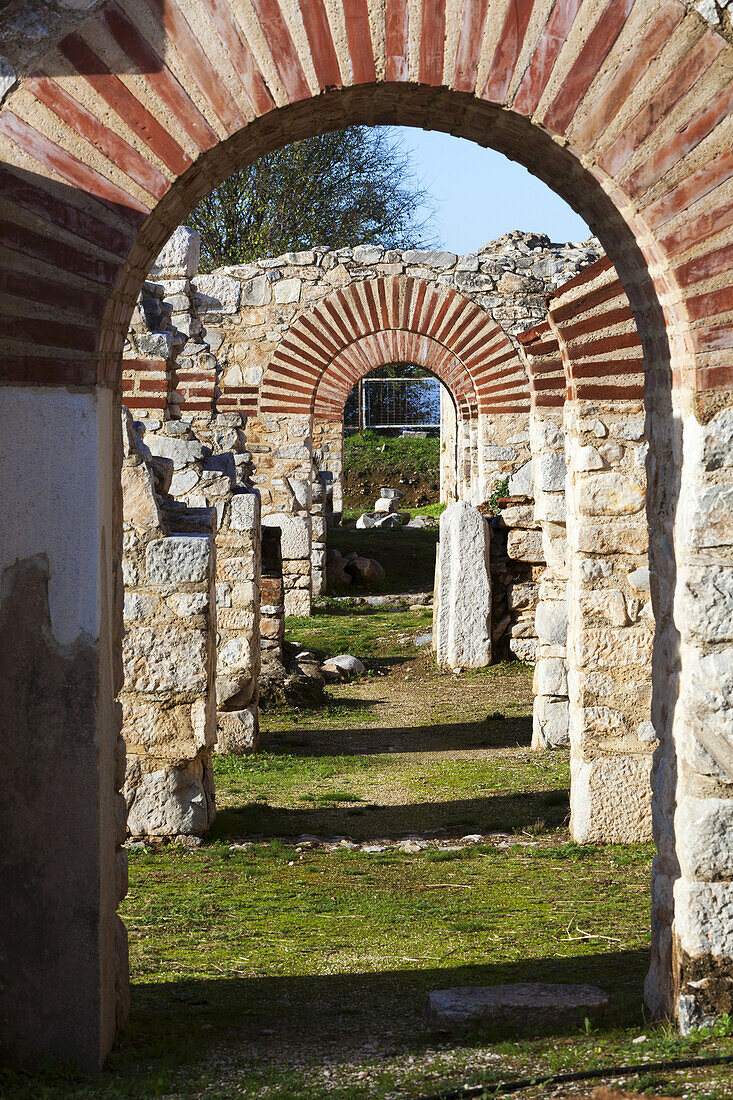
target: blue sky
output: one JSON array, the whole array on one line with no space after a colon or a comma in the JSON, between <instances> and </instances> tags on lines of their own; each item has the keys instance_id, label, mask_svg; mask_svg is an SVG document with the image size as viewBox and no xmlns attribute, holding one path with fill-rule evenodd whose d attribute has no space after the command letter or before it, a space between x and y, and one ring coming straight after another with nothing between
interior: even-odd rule
<instances>
[{"instance_id":1,"label":"blue sky","mask_svg":"<svg viewBox=\"0 0 733 1100\"><path fill-rule=\"evenodd\" d=\"M402 127L395 130L410 151L417 176L436 201L434 231L440 246L459 253L469 253L512 229L547 233L556 242L585 240L590 234L587 225L562 199L520 165L491 150L485 149L472 142L438 132Z\"/></svg>"}]
</instances>

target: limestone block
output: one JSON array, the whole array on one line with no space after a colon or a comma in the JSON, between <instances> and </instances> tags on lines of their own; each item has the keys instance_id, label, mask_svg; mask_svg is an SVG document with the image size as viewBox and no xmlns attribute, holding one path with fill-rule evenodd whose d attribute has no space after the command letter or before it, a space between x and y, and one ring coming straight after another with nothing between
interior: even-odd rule
<instances>
[{"instance_id":1,"label":"limestone block","mask_svg":"<svg viewBox=\"0 0 733 1100\"><path fill-rule=\"evenodd\" d=\"M485 667L491 661L491 623L490 538L488 524L480 513L466 502L458 502L449 506L440 518L440 539L438 553L438 594L434 615L434 629L438 666L454 669Z\"/></svg>"},{"instance_id":2,"label":"limestone block","mask_svg":"<svg viewBox=\"0 0 733 1100\"><path fill-rule=\"evenodd\" d=\"M675 816L676 847L683 874L688 878L702 880L733 879L733 800L717 798L699 798L684 796L678 804Z\"/></svg>"},{"instance_id":3,"label":"limestone block","mask_svg":"<svg viewBox=\"0 0 733 1100\"><path fill-rule=\"evenodd\" d=\"M485 987L462 987L431 992L428 996L425 1012L429 1029L433 1031L472 1031L477 1027L492 1028L510 1027L534 1033L538 1030L564 1028L569 1025L580 1026L586 1017L596 1019L603 1015L609 1001L608 995L598 987L587 985L568 985L545 983L516 983L508 985L496 985Z\"/></svg>"},{"instance_id":4,"label":"limestone block","mask_svg":"<svg viewBox=\"0 0 733 1100\"><path fill-rule=\"evenodd\" d=\"M229 314L236 313L240 304L242 284L237 280L217 274L197 275L195 281L195 288L201 312Z\"/></svg>"},{"instance_id":5,"label":"limestone block","mask_svg":"<svg viewBox=\"0 0 733 1100\"><path fill-rule=\"evenodd\" d=\"M565 493L538 491L535 496L534 516L536 521L547 521L564 524L567 516L567 506Z\"/></svg>"},{"instance_id":6,"label":"limestone block","mask_svg":"<svg viewBox=\"0 0 733 1100\"><path fill-rule=\"evenodd\" d=\"M399 511L399 503L397 499L380 497L376 501L374 507L374 512L380 514L392 514Z\"/></svg>"},{"instance_id":7,"label":"limestone block","mask_svg":"<svg viewBox=\"0 0 733 1100\"><path fill-rule=\"evenodd\" d=\"M123 521L140 528L153 529L160 527L160 517L152 474L145 464L133 467L123 466L121 473L123 508Z\"/></svg>"},{"instance_id":8,"label":"limestone block","mask_svg":"<svg viewBox=\"0 0 733 1100\"><path fill-rule=\"evenodd\" d=\"M612 573L613 567L612 562L599 558L575 558L573 565L573 580L580 586L593 586L600 580L607 577Z\"/></svg>"},{"instance_id":9,"label":"limestone block","mask_svg":"<svg viewBox=\"0 0 733 1100\"><path fill-rule=\"evenodd\" d=\"M678 710L675 722L675 738L681 755L692 769L703 775L709 775L728 784L733 784L733 668L728 651L702 654L684 644L680 695L684 702Z\"/></svg>"},{"instance_id":10,"label":"limestone block","mask_svg":"<svg viewBox=\"0 0 733 1100\"><path fill-rule=\"evenodd\" d=\"M151 593L133 593L129 591L125 591L123 609L123 617L125 621L130 621L143 620L153 614L155 610L156 601Z\"/></svg>"},{"instance_id":11,"label":"limestone block","mask_svg":"<svg viewBox=\"0 0 733 1100\"><path fill-rule=\"evenodd\" d=\"M486 445L483 450L483 456L486 461L491 462L512 462L516 460L518 456L518 452L515 447L495 445Z\"/></svg>"},{"instance_id":12,"label":"limestone block","mask_svg":"<svg viewBox=\"0 0 733 1100\"><path fill-rule=\"evenodd\" d=\"M640 511L645 505L645 492L644 488L624 475L613 471L581 475L577 479L577 489L578 507L582 514L594 516L610 516L629 515Z\"/></svg>"},{"instance_id":13,"label":"limestone block","mask_svg":"<svg viewBox=\"0 0 733 1100\"><path fill-rule=\"evenodd\" d=\"M268 527L278 527L281 532L281 555L284 560L309 558L311 549L311 537L309 521L305 518L278 513L272 513L262 517L262 525Z\"/></svg>"},{"instance_id":14,"label":"limestone block","mask_svg":"<svg viewBox=\"0 0 733 1100\"><path fill-rule=\"evenodd\" d=\"M534 508L530 505L512 506L501 509L501 518L504 524L508 528L535 528Z\"/></svg>"},{"instance_id":15,"label":"limestone block","mask_svg":"<svg viewBox=\"0 0 733 1100\"><path fill-rule=\"evenodd\" d=\"M535 414L530 419L530 437L533 452L552 451L564 451L564 432L561 424L551 419L542 419Z\"/></svg>"},{"instance_id":16,"label":"limestone block","mask_svg":"<svg viewBox=\"0 0 733 1100\"><path fill-rule=\"evenodd\" d=\"M311 593L310 586L306 589L290 589L286 591L284 599L286 616L299 617L308 617L311 612Z\"/></svg>"},{"instance_id":17,"label":"limestone block","mask_svg":"<svg viewBox=\"0 0 733 1100\"><path fill-rule=\"evenodd\" d=\"M538 696L535 701L534 716L537 726L536 744L532 743L534 748L556 748L565 746L569 744L569 705L567 699L552 699L542 696Z\"/></svg>"},{"instance_id":18,"label":"limestone block","mask_svg":"<svg viewBox=\"0 0 733 1100\"><path fill-rule=\"evenodd\" d=\"M14 88L17 83L17 74L6 57L0 55L0 103L10 91Z\"/></svg>"},{"instance_id":19,"label":"limestone block","mask_svg":"<svg viewBox=\"0 0 733 1100\"><path fill-rule=\"evenodd\" d=\"M714 643L733 638L733 569L720 565L710 566L686 566L680 572L681 585L678 590L677 605L677 618L683 638L698 637Z\"/></svg>"},{"instance_id":20,"label":"limestone block","mask_svg":"<svg viewBox=\"0 0 733 1100\"><path fill-rule=\"evenodd\" d=\"M509 585L507 593L508 597L508 603L511 610L515 612L528 609L534 606L537 600L538 586L534 583L528 582L526 583L517 583Z\"/></svg>"},{"instance_id":21,"label":"limestone block","mask_svg":"<svg viewBox=\"0 0 733 1100\"><path fill-rule=\"evenodd\" d=\"M150 277L157 278L172 273L179 274L189 280L196 276L199 267L201 242L198 232L186 226L179 226L171 236L157 257L150 271Z\"/></svg>"},{"instance_id":22,"label":"limestone block","mask_svg":"<svg viewBox=\"0 0 733 1100\"><path fill-rule=\"evenodd\" d=\"M241 307L256 307L266 305L270 303L272 296L271 284L266 275L259 275L241 284Z\"/></svg>"},{"instance_id":23,"label":"limestone block","mask_svg":"<svg viewBox=\"0 0 733 1100\"><path fill-rule=\"evenodd\" d=\"M133 764L128 766L128 776L124 791L128 804L128 831L133 836L202 835L208 827L210 820L210 811L200 766L173 767L147 773L138 778Z\"/></svg>"},{"instance_id":24,"label":"limestone block","mask_svg":"<svg viewBox=\"0 0 733 1100\"><path fill-rule=\"evenodd\" d=\"M198 472L194 467L175 473L171 479L170 488L170 493L175 497L181 497L189 493L196 488L200 480L200 476Z\"/></svg>"},{"instance_id":25,"label":"limestone block","mask_svg":"<svg viewBox=\"0 0 733 1100\"><path fill-rule=\"evenodd\" d=\"M516 470L509 480L508 495L513 496L523 496L531 499L534 494L534 488L533 465L532 458Z\"/></svg>"},{"instance_id":26,"label":"limestone block","mask_svg":"<svg viewBox=\"0 0 733 1100\"><path fill-rule=\"evenodd\" d=\"M206 689L208 677L208 650L206 634L202 631L189 629L176 623L159 623L154 626L132 626L127 628L122 643L122 655L125 680L125 691L151 693L165 692L200 693Z\"/></svg>"},{"instance_id":27,"label":"limestone block","mask_svg":"<svg viewBox=\"0 0 733 1100\"><path fill-rule=\"evenodd\" d=\"M517 529L509 531L507 538L507 553L510 558L521 561L539 563L544 561L543 541L541 531Z\"/></svg>"},{"instance_id":28,"label":"limestone block","mask_svg":"<svg viewBox=\"0 0 733 1100\"><path fill-rule=\"evenodd\" d=\"M650 756L614 755L588 760L572 758L571 813L571 834L577 843L632 843L652 840Z\"/></svg>"},{"instance_id":29,"label":"limestone block","mask_svg":"<svg viewBox=\"0 0 733 1100\"><path fill-rule=\"evenodd\" d=\"M167 360L171 355L173 344L173 334L169 331L150 331L134 334L134 340L135 346L139 355L144 358Z\"/></svg>"},{"instance_id":30,"label":"limestone block","mask_svg":"<svg viewBox=\"0 0 733 1100\"><path fill-rule=\"evenodd\" d=\"M185 618L206 613L209 608L209 596L207 592L196 592L184 594L176 595L170 598L166 602L178 616Z\"/></svg>"},{"instance_id":31,"label":"limestone block","mask_svg":"<svg viewBox=\"0 0 733 1100\"><path fill-rule=\"evenodd\" d=\"M573 441L573 445L571 450L572 460L572 466L574 471L590 471L604 468L604 461L599 449L591 445L582 446Z\"/></svg>"},{"instance_id":32,"label":"limestone block","mask_svg":"<svg viewBox=\"0 0 733 1100\"><path fill-rule=\"evenodd\" d=\"M562 645L566 644L568 621L567 604L563 601L544 601L537 604L535 616L537 635L542 640L553 644Z\"/></svg>"},{"instance_id":33,"label":"limestone block","mask_svg":"<svg viewBox=\"0 0 733 1100\"><path fill-rule=\"evenodd\" d=\"M596 591L585 591L577 593L577 605L583 616L589 618L602 618L612 625L623 626L627 624L628 618L626 604L623 594L619 589L604 589Z\"/></svg>"},{"instance_id":34,"label":"limestone block","mask_svg":"<svg viewBox=\"0 0 733 1100\"><path fill-rule=\"evenodd\" d=\"M642 566L628 573L626 578L631 588L637 591L646 592L650 592L651 587L650 582L650 574L648 566Z\"/></svg>"},{"instance_id":35,"label":"limestone block","mask_svg":"<svg viewBox=\"0 0 733 1100\"><path fill-rule=\"evenodd\" d=\"M300 279L293 278L289 279L282 279L274 284L274 298L277 303L284 304L295 303L300 300L302 283Z\"/></svg>"},{"instance_id":36,"label":"limestone block","mask_svg":"<svg viewBox=\"0 0 733 1100\"><path fill-rule=\"evenodd\" d=\"M236 700L238 706L249 703L253 696L256 685L256 677L251 664L251 653L247 653L248 663L244 668L226 669L217 667L216 686L216 700L218 708L227 704L231 705L231 700ZM261 630L261 637L268 636L266 632ZM276 637L277 633L271 636ZM262 626L266 626L263 621Z\"/></svg>"},{"instance_id":37,"label":"limestone block","mask_svg":"<svg viewBox=\"0 0 733 1100\"><path fill-rule=\"evenodd\" d=\"M680 949L694 958L703 955L710 955L728 960L733 957L733 882L695 882L681 877L674 885L675 917L675 930Z\"/></svg>"},{"instance_id":38,"label":"limestone block","mask_svg":"<svg viewBox=\"0 0 733 1100\"><path fill-rule=\"evenodd\" d=\"M615 628L592 628L580 630L574 641L576 660L579 667L598 669L628 666L638 664L648 666L651 660L654 635L654 629L644 626L631 629Z\"/></svg>"},{"instance_id":39,"label":"limestone block","mask_svg":"<svg viewBox=\"0 0 733 1100\"><path fill-rule=\"evenodd\" d=\"M230 525L233 530L239 531L254 530L259 520L259 498L256 493L235 494L230 501Z\"/></svg>"},{"instance_id":40,"label":"limestone block","mask_svg":"<svg viewBox=\"0 0 733 1100\"><path fill-rule=\"evenodd\" d=\"M645 422L643 417L634 417L616 421L613 426L614 433L621 438L633 441L637 441L643 439L645 432Z\"/></svg>"},{"instance_id":41,"label":"limestone block","mask_svg":"<svg viewBox=\"0 0 733 1100\"><path fill-rule=\"evenodd\" d=\"M517 657L517 659L530 664L536 662L538 653L538 642L536 638L518 638L512 637L509 644L510 651Z\"/></svg>"},{"instance_id":42,"label":"limestone block","mask_svg":"<svg viewBox=\"0 0 733 1100\"><path fill-rule=\"evenodd\" d=\"M406 264L417 264L437 268L449 268L455 266L457 259L457 255L450 252L431 250L422 250L412 249L403 251L403 259Z\"/></svg>"},{"instance_id":43,"label":"limestone block","mask_svg":"<svg viewBox=\"0 0 733 1100\"><path fill-rule=\"evenodd\" d=\"M353 258L356 263L369 265L379 263L383 255L383 249L377 246L367 245L361 245L355 247L353 251Z\"/></svg>"},{"instance_id":44,"label":"limestone block","mask_svg":"<svg viewBox=\"0 0 733 1100\"><path fill-rule=\"evenodd\" d=\"M243 709L229 712L221 712L218 716L218 727L216 753L247 754L257 750L259 737L257 709L256 704Z\"/></svg>"},{"instance_id":45,"label":"limestone block","mask_svg":"<svg viewBox=\"0 0 733 1100\"><path fill-rule=\"evenodd\" d=\"M566 661L561 658L540 658L537 663L535 671L535 680L537 693L541 696L567 696L567 680Z\"/></svg>"},{"instance_id":46,"label":"limestone block","mask_svg":"<svg viewBox=\"0 0 733 1100\"><path fill-rule=\"evenodd\" d=\"M649 542L647 526L636 523L628 523L619 518L611 524L580 522L573 525L572 538L573 548L585 554L624 554L639 555L647 552Z\"/></svg>"},{"instance_id":47,"label":"limestone block","mask_svg":"<svg viewBox=\"0 0 733 1100\"><path fill-rule=\"evenodd\" d=\"M203 461L204 455L203 446L199 440L189 440L147 432L145 442L152 455L172 460L175 471L179 471L193 463Z\"/></svg>"},{"instance_id":48,"label":"limestone block","mask_svg":"<svg viewBox=\"0 0 733 1100\"><path fill-rule=\"evenodd\" d=\"M539 463L538 486L543 492L565 492L566 462L563 454L542 454Z\"/></svg>"},{"instance_id":49,"label":"limestone block","mask_svg":"<svg viewBox=\"0 0 733 1100\"><path fill-rule=\"evenodd\" d=\"M714 470L733 466L733 409L727 408L717 413L703 429L697 428L701 437L698 442L701 464L705 470Z\"/></svg>"},{"instance_id":50,"label":"limestone block","mask_svg":"<svg viewBox=\"0 0 733 1100\"><path fill-rule=\"evenodd\" d=\"M146 571L148 580L154 583L167 584L202 582L208 578L212 562L213 543L209 536L201 535L173 535L149 543L146 549Z\"/></svg>"},{"instance_id":51,"label":"limestone block","mask_svg":"<svg viewBox=\"0 0 733 1100\"><path fill-rule=\"evenodd\" d=\"M163 707L158 702L130 697L124 700L122 733L130 755L147 752L156 757L164 757L172 762L181 763L196 756L200 750L213 744L215 731L213 721L209 720L205 701L203 696L192 703L173 704Z\"/></svg>"}]
</instances>

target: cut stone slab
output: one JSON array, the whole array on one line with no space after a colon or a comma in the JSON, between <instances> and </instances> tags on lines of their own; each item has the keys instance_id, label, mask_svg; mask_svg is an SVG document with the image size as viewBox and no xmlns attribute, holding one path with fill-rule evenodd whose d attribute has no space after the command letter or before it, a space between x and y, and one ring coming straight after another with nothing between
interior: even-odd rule
<instances>
[{"instance_id":1,"label":"cut stone slab","mask_svg":"<svg viewBox=\"0 0 733 1100\"><path fill-rule=\"evenodd\" d=\"M364 664L357 658L351 655L343 654L328 659L322 667L322 671L345 675L362 675L366 670Z\"/></svg>"},{"instance_id":2,"label":"cut stone slab","mask_svg":"<svg viewBox=\"0 0 733 1100\"><path fill-rule=\"evenodd\" d=\"M609 996L597 986L545 983L517 983L484 987L461 987L435 991L428 995L425 1010L428 1027L434 1031L453 1031L470 1030L475 1027L510 1027L532 1032L582 1023L585 1017L594 1018L600 1017L608 1006Z\"/></svg>"},{"instance_id":3,"label":"cut stone slab","mask_svg":"<svg viewBox=\"0 0 733 1100\"><path fill-rule=\"evenodd\" d=\"M491 611L490 540L488 523L480 513L468 503L461 501L450 505L440 518L440 533L434 618L434 632L438 667L456 670L485 667L491 660Z\"/></svg>"}]
</instances>

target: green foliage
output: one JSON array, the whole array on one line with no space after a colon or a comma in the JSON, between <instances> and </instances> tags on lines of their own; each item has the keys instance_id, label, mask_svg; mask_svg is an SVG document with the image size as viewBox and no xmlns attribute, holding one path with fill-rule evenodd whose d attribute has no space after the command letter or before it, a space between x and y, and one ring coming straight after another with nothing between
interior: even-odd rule
<instances>
[{"instance_id":1,"label":"green foliage","mask_svg":"<svg viewBox=\"0 0 733 1100\"><path fill-rule=\"evenodd\" d=\"M509 487L509 477L507 477L496 483L487 501L489 515L495 515L499 513L498 501L508 495Z\"/></svg>"},{"instance_id":2,"label":"green foliage","mask_svg":"<svg viewBox=\"0 0 733 1100\"><path fill-rule=\"evenodd\" d=\"M417 180L401 141L384 127L352 127L296 142L270 153L236 171L212 191L191 213L186 223L202 235L202 271L322 245L331 249L371 243L402 248L432 243L428 230L433 204Z\"/></svg>"},{"instance_id":3,"label":"green foliage","mask_svg":"<svg viewBox=\"0 0 733 1100\"><path fill-rule=\"evenodd\" d=\"M440 462L440 441L437 436L425 438L383 436L372 430L346 435L344 442L344 468L358 472L372 472L380 474L386 479L394 479L396 475L406 477L416 473L438 477Z\"/></svg>"}]
</instances>

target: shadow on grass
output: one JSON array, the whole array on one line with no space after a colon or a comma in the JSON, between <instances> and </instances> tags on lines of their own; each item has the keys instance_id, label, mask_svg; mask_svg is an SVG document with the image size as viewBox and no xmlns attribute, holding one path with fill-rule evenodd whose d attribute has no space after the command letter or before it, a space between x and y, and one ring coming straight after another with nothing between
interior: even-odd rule
<instances>
[{"instance_id":1,"label":"shadow on grass","mask_svg":"<svg viewBox=\"0 0 733 1100\"><path fill-rule=\"evenodd\" d=\"M386 752L415 753L428 753L477 749L528 748L531 742L532 730L531 716L511 719L485 719L477 722L434 724L422 726L375 728L355 726L349 729L321 727L275 729L267 731L268 742L264 747L275 755L285 754L305 757L378 755ZM344 700L338 699L337 708L351 709L358 714L359 710L379 700ZM419 770L419 761L415 765Z\"/></svg>"},{"instance_id":2,"label":"shadow on grass","mask_svg":"<svg viewBox=\"0 0 733 1100\"><path fill-rule=\"evenodd\" d=\"M299 1068L317 1067L326 1058L335 1064L360 1056L373 1059L376 1041L387 1055L420 1054L434 1042L424 1027L423 1008L426 994L434 989L530 981L596 984L611 996L604 1025L634 1027L642 1022L642 986L649 959L647 950L626 950L565 957L526 959L512 963L417 969L386 969L373 973L202 979L133 985L131 1019L118 1041L99 1082L133 1087L112 1095L150 1095L136 1090L152 1075L162 1084L183 1067L193 1068L212 1056L230 1071L238 1058L263 1065L296 1052ZM454 1038L454 1045L472 1046L506 1038L508 1034L486 1031L468 1038ZM573 1020L566 1029L554 1029L552 1035L570 1035L581 1041L582 1020Z\"/></svg>"},{"instance_id":3,"label":"shadow on grass","mask_svg":"<svg viewBox=\"0 0 733 1100\"><path fill-rule=\"evenodd\" d=\"M413 802L406 805L373 805L365 804L324 806L296 808L272 807L264 803L253 802L219 811L209 835L211 841L241 839L254 835L293 837L303 834L322 836L348 836L356 840L383 838L397 839L409 834L421 834L429 830L444 830L449 835L530 830L537 832L561 827L567 817L569 805L567 791L554 789L536 792L505 794L438 802Z\"/></svg>"}]
</instances>

